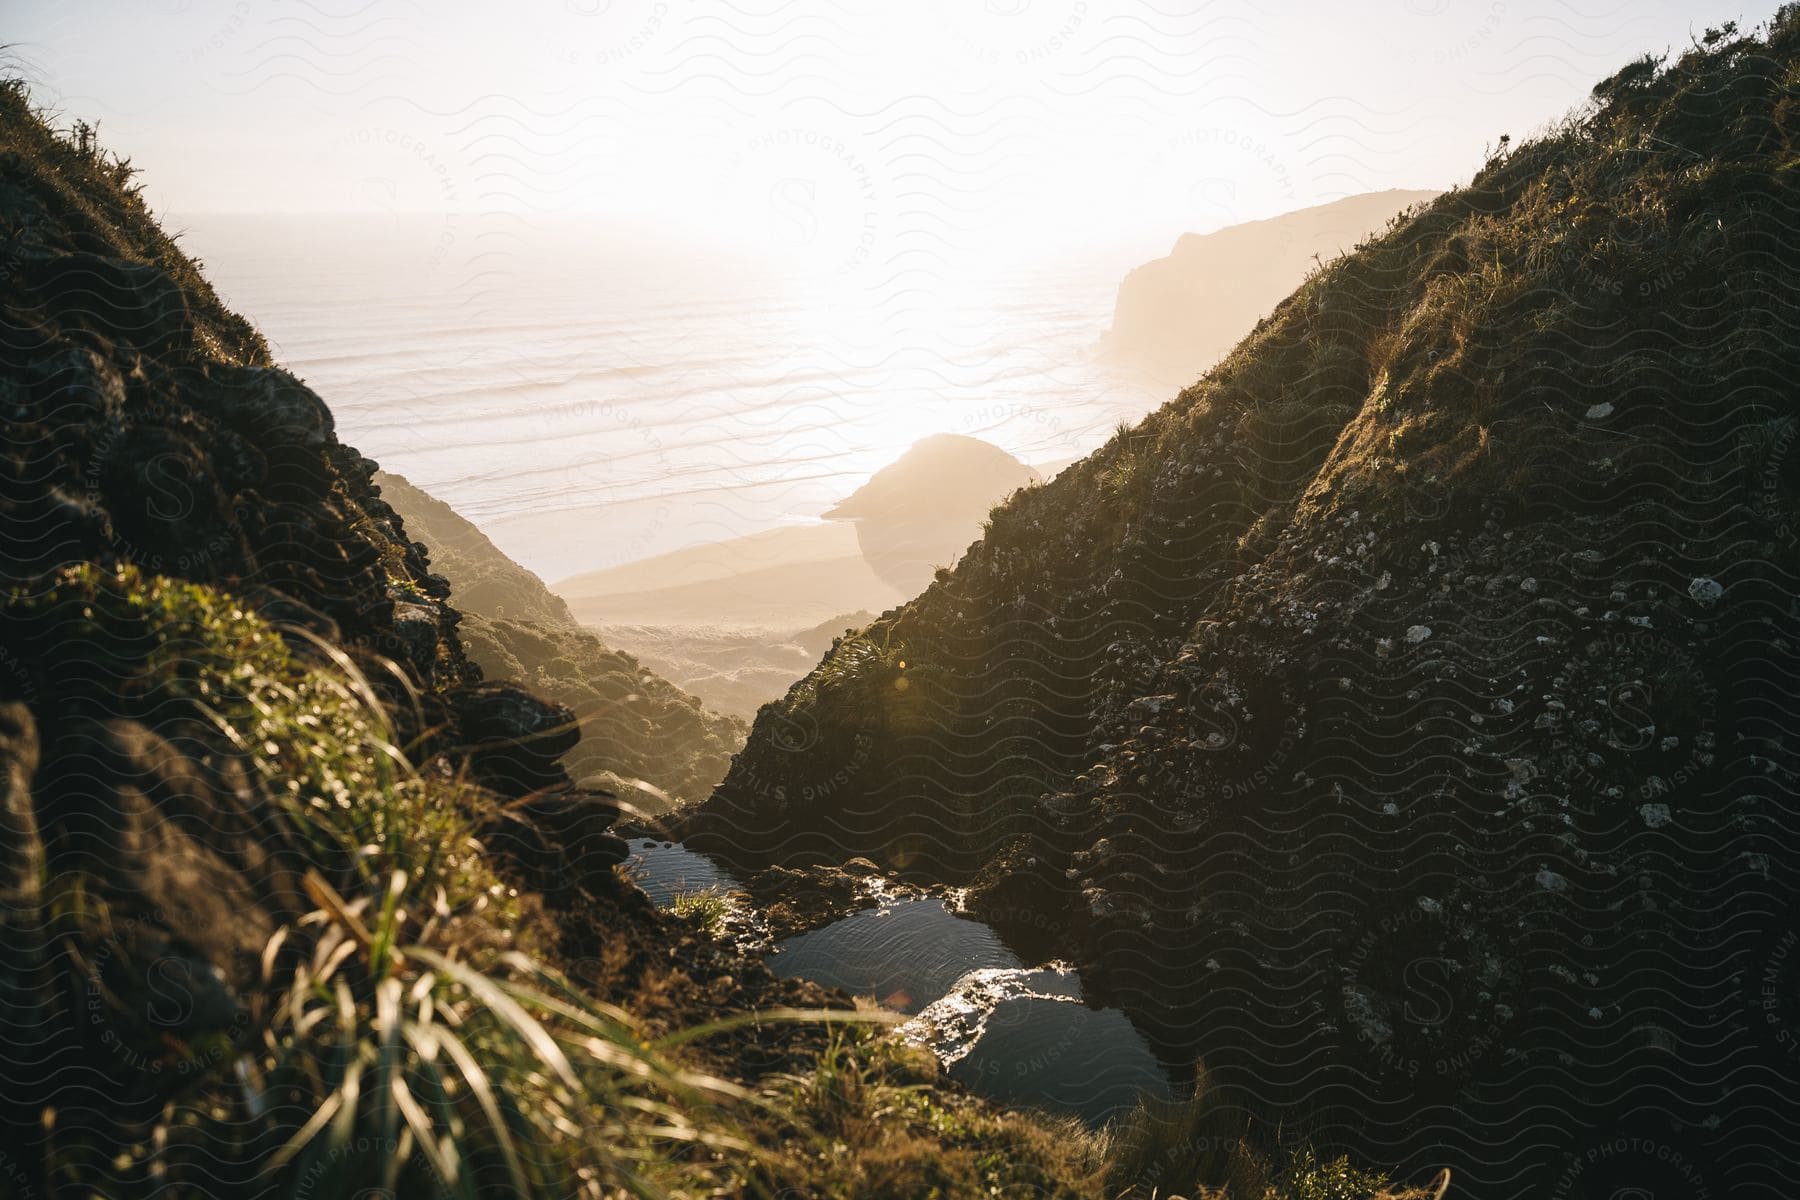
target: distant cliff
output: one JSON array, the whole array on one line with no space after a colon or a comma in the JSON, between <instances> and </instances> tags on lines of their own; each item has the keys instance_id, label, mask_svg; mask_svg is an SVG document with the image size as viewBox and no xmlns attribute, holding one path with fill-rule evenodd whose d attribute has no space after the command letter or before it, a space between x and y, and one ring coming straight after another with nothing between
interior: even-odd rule
<instances>
[{"instance_id":1,"label":"distant cliff","mask_svg":"<svg viewBox=\"0 0 1800 1200\"><path fill-rule=\"evenodd\" d=\"M1388 222L1408 208L1433 200L1437 192L1391 190L1361 195L1203 234L1182 234L1169 255L1133 269L1119 287L1112 325L1101 344L1105 354L1140 369L1153 379L1177 389L1191 383L1227 353L1313 270L1378 234Z\"/></svg>"},{"instance_id":2,"label":"distant cliff","mask_svg":"<svg viewBox=\"0 0 1800 1200\"><path fill-rule=\"evenodd\" d=\"M888 583L908 594L925 587L938 567L950 568L979 533L990 510L1015 490L1041 482L1040 474L993 444L965 435L937 434L922 438L892 463L876 472L864 485L823 515L829 520L853 522L865 561Z\"/></svg>"},{"instance_id":3,"label":"distant cliff","mask_svg":"<svg viewBox=\"0 0 1800 1200\"><path fill-rule=\"evenodd\" d=\"M565 579L557 585L580 619L722 712L750 718L762 704L779 698L845 628L866 624L870 612L890 607L929 582L935 570L951 566L977 537L992 508L1014 490L1042 481L1038 472L992 444L968 436L934 435L922 439L827 513L825 523L784 527Z\"/></svg>"}]
</instances>

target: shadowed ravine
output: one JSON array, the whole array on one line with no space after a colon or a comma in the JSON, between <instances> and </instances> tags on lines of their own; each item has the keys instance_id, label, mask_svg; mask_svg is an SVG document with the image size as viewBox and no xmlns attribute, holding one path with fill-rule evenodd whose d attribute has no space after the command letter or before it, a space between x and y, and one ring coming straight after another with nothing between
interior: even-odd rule
<instances>
[{"instance_id":1,"label":"shadowed ravine","mask_svg":"<svg viewBox=\"0 0 1800 1200\"><path fill-rule=\"evenodd\" d=\"M662 295L581 256L635 227L569 245L505 319L426 327L455 289L385 312L374 284L341 310L301 294L287 310L356 328L309 385L158 222L133 164L0 79L0 953L0 1199L864 1200L1378 1200L1789 1197L1800 1174L1800 801L1800 4L1749 35L1729 23L1615 71L1582 107L1528 139L1500 138L1471 179L1398 212L1392 191L1192 240L1128 281L1106 346L1053 288L918 286L896 265L888 282L940 343L903 348L913 317L859 310L854 279L749 278ZM1130 403L1094 352L1140 354L1152 374L1211 360L1261 293L1181 272L1234 273L1287 232L1314 267L1201 377L1066 466L1051 443ZM477 505L458 510L350 446L336 403L403 457L411 432ZM622 123L559 107L569 138L655 139L658 112L690 101L679 74ZM788 130L737 148L740 161L828 147L830 173L888 161L822 132ZM1376 210L1392 216L1331 259L1297 243ZM1006 132L931 92L842 119L905 125L922 102ZM1045 103L1067 90L1047 47L1042 63L986 54L983 75L1028 66ZM777 341L805 310L826 350L802 371ZM787 214L817 180L750 176ZM862 376L819 365L849 345L870 351ZM916 426L982 402L963 433ZM832 422L874 438L841 454ZM778 10L734 13L750 39Z\"/></svg>"}]
</instances>

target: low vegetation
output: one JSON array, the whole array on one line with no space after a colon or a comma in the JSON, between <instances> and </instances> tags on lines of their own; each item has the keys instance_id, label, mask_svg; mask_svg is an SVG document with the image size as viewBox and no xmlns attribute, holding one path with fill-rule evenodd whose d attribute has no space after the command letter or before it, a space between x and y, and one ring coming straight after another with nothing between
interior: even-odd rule
<instances>
[{"instance_id":1,"label":"low vegetation","mask_svg":"<svg viewBox=\"0 0 1800 1200\"><path fill-rule=\"evenodd\" d=\"M689 1147L743 1150L729 1106L743 1090L676 1064L625 1012L596 1002L518 947L551 944L551 931L524 922L526 906L496 872L473 833L479 807L493 801L457 779L420 775L392 742L389 723L359 673L330 647L302 639L299 649L223 593L125 567L109 572L84 564L38 595L14 594L5 613L11 632L63 653L83 646L109 688L112 709L167 726L195 718L210 727L221 752L238 755L276 810L256 847L278 853L311 907L291 909L261 952L261 979L246 997L265 1017L234 1026L223 1045L179 1043L183 1064L209 1063L171 1093L150 1137L128 1150L115 1168L125 1179L203 1182L215 1155L261 1159L257 1175L277 1193L346 1195L374 1187L402 1194L546 1196L657 1195L715 1169L698 1163ZM70 953L48 962L90 962L123 922L105 860L85 871L59 870L45 880L46 922ZM52 1154L52 1181L78 1188L96 1178L79 1134ZM33 982L48 995L59 987L48 977Z\"/></svg>"},{"instance_id":2,"label":"low vegetation","mask_svg":"<svg viewBox=\"0 0 1800 1200\"><path fill-rule=\"evenodd\" d=\"M420 774L392 742L390 726L359 672L328 647L303 638L297 646L214 588L139 572L80 565L37 594L14 593L4 610L9 633L59 654L83 648L117 709L167 725L195 716L248 765L280 813L280 828L262 832L298 877L303 898L264 946L250 1002L262 1015L224 1031L171 1033L185 1068L146 1135L107 1146L79 1133L53 1143L50 1177L56 1186L127 1195L212 1185L221 1159L245 1168L241 1193L298 1196L359 1194L539 1197L799 1192L808 1196L923 1195L1144 1196L1143 1178L1208 1180L1216 1164L1168 1152L1200 1126L1192 1114L1154 1125L1145 1117L1100 1137L1067 1122L1001 1112L940 1084L930 1054L843 1022L847 1014L767 1013L657 1038L632 1013L594 999L540 957L556 943L543 912L504 883L472 832L481 807L493 801L473 786ZM69 954L50 956L32 985L46 993L88 986L78 974L122 922L103 875L63 871L45 879L46 918L9 911L12 929L50 928ZM745 1021L825 1020L838 1029L807 1070L737 1082L692 1064L678 1047ZM676 896L675 916L707 935L719 929L730 900L712 888ZM1376 1181L1363 1191L1319 1191L1309 1180L1337 1177L1308 1166L1288 1183L1235 1194L1300 1199L1374 1196Z\"/></svg>"},{"instance_id":3,"label":"low vegetation","mask_svg":"<svg viewBox=\"0 0 1800 1200\"><path fill-rule=\"evenodd\" d=\"M731 908L731 898L722 888L709 888L677 892L671 899L670 908L675 915L709 936L717 936L723 931Z\"/></svg>"},{"instance_id":4,"label":"low vegetation","mask_svg":"<svg viewBox=\"0 0 1800 1200\"><path fill-rule=\"evenodd\" d=\"M573 777L611 790L638 812L655 817L676 804L704 797L724 774L746 731L743 721L707 710L699 699L650 672L631 655L606 646L596 635L578 627L465 615L460 631L467 652L489 678L516 680L576 714L582 739L563 759Z\"/></svg>"},{"instance_id":5,"label":"low vegetation","mask_svg":"<svg viewBox=\"0 0 1800 1200\"><path fill-rule=\"evenodd\" d=\"M0 1195L602 1197L1100 1195L1105 1142L1058 1121L998 1110L941 1081L930 1058L900 1045L840 996L773 979L761 963L711 939L725 898L689 895L671 920L610 871L575 878L553 851L496 853L488 841L539 794L499 794L459 747L469 678L446 593L366 483L373 466L336 442L322 404L273 367L249 323L225 311L86 128L58 137L8 84L0 96L0 242L36 265L14 304L30 309L29 365L3 377L23 417L0 465L0 504L14 540L0 622L0 1112ZM164 556L140 480L103 456L131 437L156 438L218 502L174 513L166 545L188 547L201 520L222 549L215 555ZM901 692L912 668L897 640L850 648L840 690ZM113 308L56 308L59 255L75 255L117 291ZM488 725L528 704L522 695L476 692ZM559 778L524 752L508 762L556 796ZM155 356L137 347L143 308L157 312ZM71 402L115 388L138 408ZM530 676L560 675L553 653Z\"/></svg>"}]
</instances>

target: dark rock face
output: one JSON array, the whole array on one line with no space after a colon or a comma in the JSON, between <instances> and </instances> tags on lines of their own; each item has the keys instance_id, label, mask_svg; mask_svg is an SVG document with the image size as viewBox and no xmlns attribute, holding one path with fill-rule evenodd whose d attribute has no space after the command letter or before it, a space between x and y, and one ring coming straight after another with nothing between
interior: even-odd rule
<instances>
[{"instance_id":1,"label":"dark rock face","mask_svg":"<svg viewBox=\"0 0 1800 1200\"><path fill-rule=\"evenodd\" d=\"M454 615L438 600L398 608L389 593L392 580L420 582L428 573L424 555L404 539L367 482L373 465L336 442L325 406L291 376L270 366L218 363L195 342L153 358L102 334L81 311L44 318L54 297L30 291L28 283L0 301L0 336L8 337L10 428L0 483L0 505L13 546L0 568L9 587L69 563L130 561L165 574L271 591L326 616L358 647L402 661L419 678L442 685L474 677L452 634Z\"/></svg>"},{"instance_id":2,"label":"dark rock face","mask_svg":"<svg viewBox=\"0 0 1800 1200\"><path fill-rule=\"evenodd\" d=\"M566 778L559 760L580 738L573 713L560 706L542 701L514 683L488 682L460 689L452 698L471 752L471 763L480 778L508 794L523 795Z\"/></svg>"},{"instance_id":3,"label":"dark rock face","mask_svg":"<svg viewBox=\"0 0 1800 1200\"><path fill-rule=\"evenodd\" d=\"M150 1120L166 1100L168 1083L211 1066L249 1029L263 951L279 923L305 910L297 875L267 812L237 766L194 756L198 730L183 738L188 750L133 719L64 719L43 733L23 703L0 709L0 755L9 775L5 950L0 953L0 1020L5 1022L7 1105L16 1118L49 1101L64 1109L77 1130L91 1109L128 1120ZM94 919L35 920L46 887L77 896Z\"/></svg>"},{"instance_id":4,"label":"dark rock face","mask_svg":"<svg viewBox=\"0 0 1800 1200\"><path fill-rule=\"evenodd\" d=\"M490 846L532 862L542 871L573 871L577 876L600 872L628 857L628 844L610 832L621 811L611 792L578 789L571 784L563 759L582 736L574 714L563 706L543 701L513 682L487 682L458 689L448 697L466 737L469 764L478 782L500 794L522 798L506 808L490 829Z\"/></svg>"},{"instance_id":5,"label":"dark rock face","mask_svg":"<svg viewBox=\"0 0 1800 1200\"><path fill-rule=\"evenodd\" d=\"M1082 963L1092 993L1121 1001L1174 1065L1201 1059L1213 1080L1409 1173L1445 1156L1488 1195L1612 1195L1680 1167L1682 1194L1776 1194L1800 1169L1785 1115L1800 1104L1800 1062L1771 1050L1773 1031L1800 1028L1776 925L1796 912L1800 762L1786 727L1800 699L1795 379L1800 370L1800 194L1794 183L1800 132L1785 84L1800 49L1791 18L1768 44L1725 40L1688 54L1662 74L1609 81L1599 114L1515 152L1292 295L1222 366L1141 425L1006 507L954 573L875 625L759 718L727 781L690 823L738 868L858 854L970 884L975 912ZM868 646L904 648L908 691ZM1687 165L1637 151L1655 143Z\"/></svg>"},{"instance_id":6,"label":"dark rock face","mask_svg":"<svg viewBox=\"0 0 1800 1200\"><path fill-rule=\"evenodd\" d=\"M329 408L302 382L272 364L258 334L224 307L108 164L54 137L11 87L0 91L0 454L0 767L0 1141L8 1150L7 1180L46 1193L46 1146L107 1162L108 1148L144 1138L182 1088L238 1059L263 1015L265 952L275 932L314 907L300 880L319 861L300 854L252 760L262 748L237 745L195 696L179 692L183 647L160 642L148 580L190 581L264 619L232 626L247 664L261 642L278 641L294 656L357 665L413 763L436 780L471 774L500 812L522 867L564 885L609 888L624 845L606 831L619 811L607 795L574 789L561 758L580 738L571 713L512 684L487 684L462 651L448 588L371 482L375 465L337 440ZM220 1194L261 1194L221 1163ZM236 1147L246 1165L272 1148ZM160 674L143 665L166 651Z\"/></svg>"},{"instance_id":7,"label":"dark rock face","mask_svg":"<svg viewBox=\"0 0 1800 1200\"><path fill-rule=\"evenodd\" d=\"M82 312L90 325L111 339L141 348L151 354L173 351L194 336L195 324L180 286L152 263L77 251L58 254L24 254L19 257L18 273L26 287L40 297L44 307L53 311Z\"/></svg>"}]
</instances>

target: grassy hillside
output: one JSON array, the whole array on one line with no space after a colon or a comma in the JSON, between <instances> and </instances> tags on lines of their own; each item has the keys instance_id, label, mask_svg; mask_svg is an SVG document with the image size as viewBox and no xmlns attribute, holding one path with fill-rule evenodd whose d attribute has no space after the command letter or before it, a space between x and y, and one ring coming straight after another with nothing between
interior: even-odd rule
<instances>
[{"instance_id":1,"label":"grassy hillside","mask_svg":"<svg viewBox=\"0 0 1800 1200\"><path fill-rule=\"evenodd\" d=\"M576 715L581 739L564 754L564 765L574 777L613 790L640 812L661 812L674 802L704 798L723 776L747 729L742 719L707 711L701 700L644 667L635 656L608 647L596 634L577 625L567 606L538 577L504 555L483 533L445 504L392 473L378 472L374 480L384 498L404 519L408 533L426 547L432 568L446 579L462 612L459 634L468 655L489 679L516 680ZM654 791L633 785L647 782Z\"/></svg>"},{"instance_id":2,"label":"grassy hillside","mask_svg":"<svg viewBox=\"0 0 1800 1200\"><path fill-rule=\"evenodd\" d=\"M1092 990L1122 1001L1174 1062L1198 1059L1254 1102L1405 1168L1444 1154L1500 1196L1660 1191L1678 1160L1690 1194L1779 1195L1800 1167L1800 1148L1780 1114L1800 1102L1800 1075L1780 1045L1800 1013L1779 987L1765 1012L1755 978L1787 978L1796 882L1796 550L1800 353L1800 13L1789 7L1757 38L1713 30L1667 62L1644 58L1597 87L1592 104L1310 278L1211 373L1088 459L997 509L986 538L920 596L841 645L759 720L721 790L691 818L690 844L749 862L860 855L971 885L981 914L1085 965Z\"/></svg>"},{"instance_id":3,"label":"grassy hillside","mask_svg":"<svg viewBox=\"0 0 1800 1200\"><path fill-rule=\"evenodd\" d=\"M1216 1102L1102 1135L995 1109L938 1080L935 1064L851 1021L849 997L773 976L763 963L654 908L616 873L611 804L571 784L561 757L581 735L572 713L515 685L484 681L464 655L446 585L370 482L374 465L338 441L321 398L275 365L249 324L227 312L140 202L127 167L98 148L85 128L58 136L13 83L0 84L0 386L9 432L0 453L0 859L0 1197L296 1197L1096 1196L1236 1179L1240 1196L1372 1195L1382 1182L1339 1161L1250 1148L1238 1125L1223 1150L1200 1159L1180 1139Z\"/></svg>"},{"instance_id":4,"label":"grassy hillside","mask_svg":"<svg viewBox=\"0 0 1800 1200\"><path fill-rule=\"evenodd\" d=\"M483 532L445 503L412 484L406 477L385 470L377 472L373 479L383 497L403 519L409 533L427 547L433 567L453 585L459 606L466 612L541 625L572 625L577 624L566 603L549 589L538 576L502 553Z\"/></svg>"}]
</instances>

